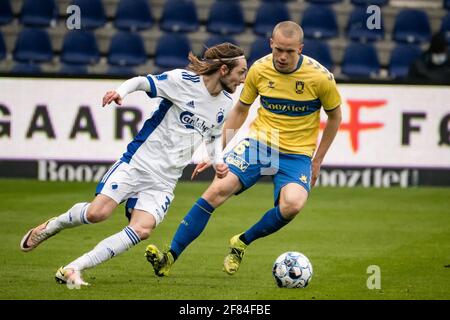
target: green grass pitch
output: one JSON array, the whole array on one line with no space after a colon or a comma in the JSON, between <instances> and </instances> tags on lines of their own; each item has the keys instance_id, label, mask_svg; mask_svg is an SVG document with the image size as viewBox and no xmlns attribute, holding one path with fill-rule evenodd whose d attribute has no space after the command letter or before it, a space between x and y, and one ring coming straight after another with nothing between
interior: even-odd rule
<instances>
[{"instance_id":1,"label":"green grass pitch","mask_svg":"<svg viewBox=\"0 0 450 320\"><path fill-rule=\"evenodd\" d=\"M0 299L194 299L255 300L355 299L450 299L450 189L440 188L383 189L345 188L315 188L305 208L293 222L275 234L258 240L249 247L240 270L235 276L229 276L222 272L222 261L227 252L228 241L231 236L245 230L260 218L263 213L272 206L272 184L259 183L240 196L234 197L214 213L205 231L183 254L172 269L172 276L165 278L157 278L143 256L147 244L154 243L161 247L168 243L182 218L206 187L206 183L180 182L175 192L176 197L165 220L153 233L150 238L122 255L84 273L84 278L93 286L79 290L70 290L65 286L56 284L53 277L58 267L67 263L93 248L99 241L123 228L127 222L121 205L111 218L103 223L64 230L31 253L23 253L18 249L21 238L28 229L51 217L64 212L76 202L90 201L96 184L43 182L22 180L0 180L0 193L2 201L0 212L0 278L1 284ZM310 258L314 268L314 277L306 289L277 289L271 273L272 264L279 254L290 250L302 252ZM368 290L367 281L370 276L366 269L372 265L379 266L381 273L381 289Z\"/></svg>"}]
</instances>

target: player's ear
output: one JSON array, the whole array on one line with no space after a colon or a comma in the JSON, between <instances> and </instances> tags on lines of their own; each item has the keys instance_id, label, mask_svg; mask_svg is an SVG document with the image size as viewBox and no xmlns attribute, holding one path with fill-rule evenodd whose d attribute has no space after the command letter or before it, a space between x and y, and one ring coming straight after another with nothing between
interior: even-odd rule
<instances>
[{"instance_id":1,"label":"player's ear","mask_svg":"<svg viewBox=\"0 0 450 320\"><path fill-rule=\"evenodd\" d=\"M299 56L302 52L304 46L303 42L302 44L300 44L298 51Z\"/></svg>"},{"instance_id":2,"label":"player's ear","mask_svg":"<svg viewBox=\"0 0 450 320\"><path fill-rule=\"evenodd\" d=\"M227 75L230 71L229 67L227 65L223 64L222 66L221 64L220 71L221 76L223 76Z\"/></svg>"}]
</instances>

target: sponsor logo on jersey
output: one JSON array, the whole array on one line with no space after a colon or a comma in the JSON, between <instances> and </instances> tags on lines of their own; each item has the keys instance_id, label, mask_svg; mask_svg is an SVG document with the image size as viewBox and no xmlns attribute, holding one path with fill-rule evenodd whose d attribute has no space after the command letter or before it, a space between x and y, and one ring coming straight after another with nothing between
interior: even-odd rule
<instances>
[{"instance_id":1,"label":"sponsor logo on jersey","mask_svg":"<svg viewBox=\"0 0 450 320\"><path fill-rule=\"evenodd\" d=\"M183 125L187 128L190 129L194 129L198 131L199 133L203 134L209 129L206 125L205 121L199 118L192 113L187 111L185 111L180 114L180 120Z\"/></svg>"},{"instance_id":2,"label":"sponsor logo on jersey","mask_svg":"<svg viewBox=\"0 0 450 320\"><path fill-rule=\"evenodd\" d=\"M320 99L316 99L307 101L300 101L283 99L271 98L261 96L260 100L263 107L267 110L277 114L284 114L292 116L298 116L307 115L317 111L320 109L321 105Z\"/></svg>"},{"instance_id":3,"label":"sponsor logo on jersey","mask_svg":"<svg viewBox=\"0 0 450 320\"><path fill-rule=\"evenodd\" d=\"M271 103L263 105L266 106L266 109L271 110L277 111L294 112L304 112L309 110L308 107L309 106L298 106L283 104L278 104Z\"/></svg>"}]
</instances>

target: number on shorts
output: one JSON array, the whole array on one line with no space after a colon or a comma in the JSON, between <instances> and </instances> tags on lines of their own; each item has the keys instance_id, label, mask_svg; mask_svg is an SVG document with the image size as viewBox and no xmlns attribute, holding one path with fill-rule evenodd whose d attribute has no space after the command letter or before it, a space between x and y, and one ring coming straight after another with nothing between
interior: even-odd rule
<instances>
[{"instance_id":1,"label":"number on shorts","mask_svg":"<svg viewBox=\"0 0 450 320\"><path fill-rule=\"evenodd\" d=\"M250 146L250 142L248 140L244 140L238 144L233 150L236 154L240 155L244 153L245 152L245 148Z\"/></svg>"}]
</instances>

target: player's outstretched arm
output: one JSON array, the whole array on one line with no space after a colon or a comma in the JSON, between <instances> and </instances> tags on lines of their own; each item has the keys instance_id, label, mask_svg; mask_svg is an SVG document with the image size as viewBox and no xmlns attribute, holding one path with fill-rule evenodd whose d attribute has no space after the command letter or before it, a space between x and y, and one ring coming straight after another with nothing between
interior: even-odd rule
<instances>
[{"instance_id":1,"label":"player's outstretched arm","mask_svg":"<svg viewBox=\"0 0 450 320\"><path fill-rule=\"evenodd\" d=\"M250 109L250 105L244 103L239 100L230 112L229 116L224 125L222 133L222 145L224 149L226 145L232 139L238 130L239 130L246 119Z\"/></svg>"},{"instance_id":2,"label":"player's outstretched arm","mask_svg":"<svg viewBox=\"0 0 450 320\"><path fill-rule=\"evenodd\" d=\"M103 108L113 102L119 105L121 105L124 97L129 94L135 91L143 91L150 92L150 83L146 77L138 76L127 80L123 83L114 91L109 91L105 94L103 98L102 104Z\"/></svg>"},{"instance_id":3,"label":"player's outstretched arm","mask_svg":"<svg viewBox=\"0 0 450 320\"><path fill-rule=\"evenodd\" d=\"M319 145L313 159L312 164L312 168L311 187L313 187L319 175L321 165L325 156L335 137L338 131L341 121L342 116L340 106L339 106L331 111L327 112L328 118L327 123L325 128Z\"/></svg>"}]
</instances>

